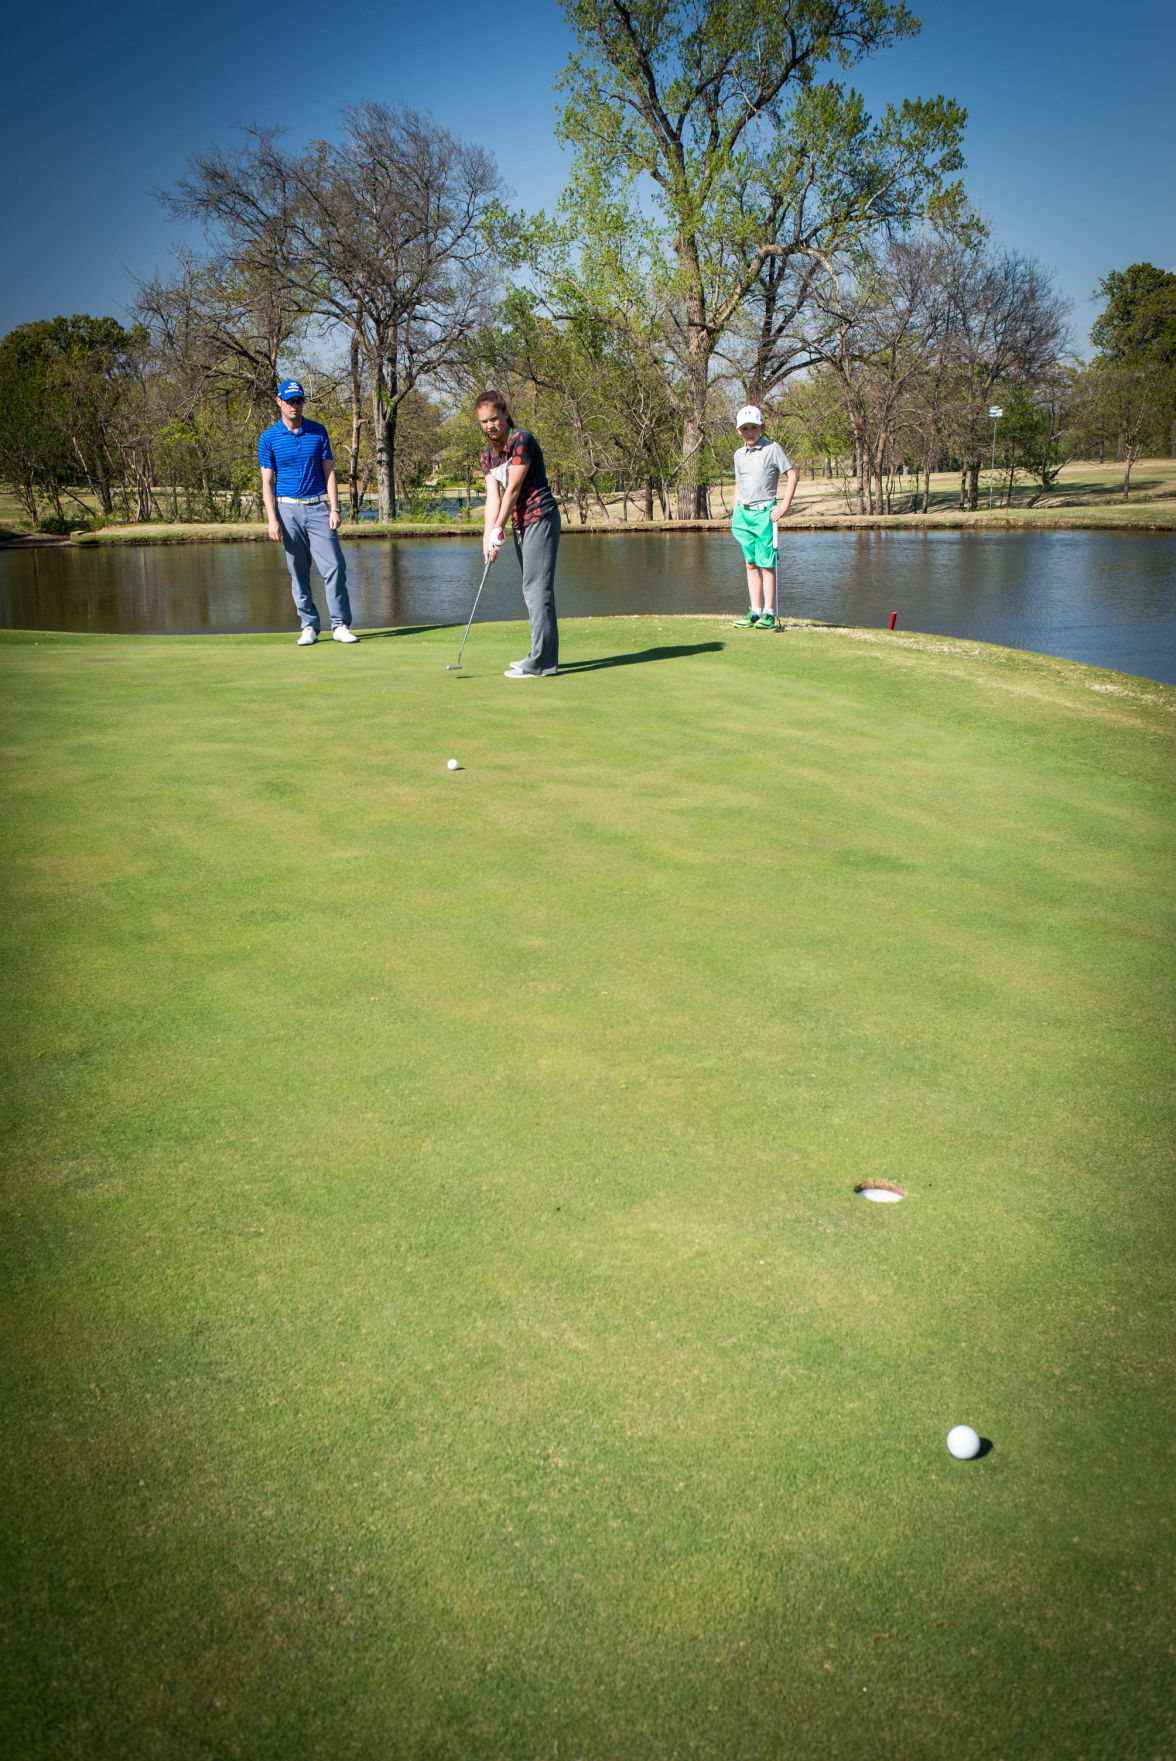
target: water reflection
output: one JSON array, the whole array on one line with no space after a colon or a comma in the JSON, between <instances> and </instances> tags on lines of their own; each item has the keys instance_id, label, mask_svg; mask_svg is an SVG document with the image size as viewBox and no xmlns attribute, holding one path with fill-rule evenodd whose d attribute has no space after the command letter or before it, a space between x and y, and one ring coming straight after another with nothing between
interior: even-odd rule
<instances>
[{"instance_id":1,"label":"water reflection","mask_svg":"<svg viewBox=\"0 0 1176 1761\"><path fill-rule=\"evenodd\" d=\"M794 616L880 627L897 611L898 626L1051 653L1176 684L1176 535L1122 533L808 532L786 529L781 546L781 605ZM275 547L260 543L88 549L0 550L0 626L130 634L296 630L283 559ZM743 572L736 547L726 534L670 533L566 537L561 549L558 592L562 615L739 612L743 603ZM470 539L345 540L351 597L358 627L466 622L481 571L479 546ZM479 611L479 622L523 617L517 566L507 554L490 574Z\"/></svg>"}]
</instances>

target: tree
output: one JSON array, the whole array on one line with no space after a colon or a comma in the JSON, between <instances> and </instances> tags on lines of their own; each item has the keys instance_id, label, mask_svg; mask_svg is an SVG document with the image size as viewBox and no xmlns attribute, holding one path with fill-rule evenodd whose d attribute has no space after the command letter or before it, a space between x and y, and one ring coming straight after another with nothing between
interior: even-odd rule
<instances>
[{"instance_id":1,"label":"tree","mask_svg":"<svg viewBox=\"0 0 1176 1761\"><path fill-rule=\"evenodd\" d=\"M544 454L556 494L577 504L581 524L587 521L590 500L607 517L606 495L621 489L626 495L635 483L644 482L650 518L654 491L665 506L666 454L672 452L678 429L665 398L657 398L658 381L627 345L627 335L585 307L556 322L543 311L542 302L527 289L513 288L502 306L499 325L482 340L480 381L512 386L520 409L529 405L527 419L542 434Z\"/></svg>"},{"instance_id":2,"label":"tree","mask_svg":"<svg viewBox=\"0 0 1176 1761\"><path fill-rule=\"evenodd\" d=\"M395 517L395 436L399 408L418 383L459 365L463 347L486 317L489 289L481 222L488 204L500 189L497 170L483 149L462 143L430 119L410 109L368 103L345 110L341 142L312 141L300 155L284 151L278 130L250 128L244 146L233 151L216 149L195 159L168 203L176 217L202 219L218 240L221 258L244 264L270 261L275 242L280 242L282 275L305 308L352 338L367 374L376 458L380 518Z\"/></svg>"},{"instance_id":3,"label":"tree","mask_svg":"<svg viewBox=\"0 0 1176 1761\"><path fill-rule=\"evenodd\" d=\"M1096 430L1116 438L1118 459L1124 464L1123 498L1129 500L1132 469L1139 458L1148 454L1148 442L1172 400L1172 373L1158 357L1137 359L1117 362L1103 358L1095 361L1088 371L1091 413Z\"/></svg>"},{"instance_id":4,"label":"tree","mask_svg":"<svg viewBox=\"0 0 1176 1761\"><path fill-rule=\"evenodd\" d=\"M1165 272L1147 263L1130 266L1125 272L1113 271L1099 283L1094 296L1107 299L1107 308L1092 325L1091 340L1103 355L1115 363L1153 355L1168 367L1176 367L1176 273Z\"/></svg>"},{"instance_id":5,"label":"tree","mask_svg":"<svg viewBox=\"0 0 1176 1761\"><path fill-rule=\"evenodd\" d=\"M1028 505L1034 506L1053 488L1062 469L1073 455L1074 438L1070 428L1075 370L1060 363L1041 377L1032 389L1022 386L1013 387L1001 426L1002 443L1009 468L1009 506L1016 467L1022 466L1038 479L1041 488L1031 497Z\"/></svg>"},{"instance_id":6,"label":"tree","mask_svg":"<svg viewBox=\"0 0 1176 1761\"><path fill-rule=\"evenodd\" d=\"M114 429L117 409L125 395L143 333L137 328L128 332L113 318L82 314L23 324L0 341L0 471L35 524L38 519L40 498L49 500L58 521L64 521L62 498L73 500L85 518L91 511L69 486L84 482L108 515L112 510L111 482L119 467Z\"/></svg>"},{"instance_id":7,"label":"tree","mask_svg":"<svg viewBox=\"0 0 1176 1761\"><path fill-rule=\"evenodd\" d=\"M953 412L951 441L961 463L960 508L978 508L979 476L992 426L986 412L1003 387L1033 386L1052 371L1069 346L1068 302L1056 293L1048 272L1034 260L1014 251L989 252L977 246L966 251L953 268L953 354L959 366L959 389Z\"/></svg>"},{"instance_id":8,"label":"tree","mask_svg":"<svg viewBox=\"0 0 1176 1761\"><path fill-rule=\"evenodd\" d=\"M0 341L0 476L8 485L33 524L38 522L41 498L49 498L61 520L60 485L68 464L67 452L56 410L51 379L49 337L51 326L46 320L18 326Z\"/></svg>"},{"instance_id":9,"label":"tree","mask_svg":"<svg viewBox=\"0 0 1176 1761\"><path fill-rule=\"evenodd\" d=\"M931 376L950 324L950 302L943 283L944 251L939 240L899 236L879 240L877 249L860 251L842 276L832 264L818 322L829 340L813 345L841 386L854 444L858 512L890 511L885 481L892 468L895 448L913 424L918 389Z\"/></svg>"},{"instance_id":10,"label":"tree","mask_svg":"<svg viewBox=\"0 0 1176 1761\"><path fill-rule=\"evenodd\" d=\"M1131 265L1125 272L1113 271L1098 285L1094 296L1106 299L1107 307L1091 327L1091 340L1100 352L1099 363L1135 376L1120 384L1113 401L1125 409L1140 403L1131 393L1131 384L1148 387L1146 398L1156 432L1139 437L1145 443L1150 438L1176 458L1176 275L1146 263ZM1105 396L1098 401L1104 409L1108 407Z\"/></svg>"},{"instance_id":11,"label":"tree","mask_svg":"<svg viewBox=\"0 0 1176 1761\"><path fill-rule=\"evenodd\" d=\"M288 284L275 227L268 229L250 252L219 251L204 261L188 250L176 251L176 271L169 280L157 276L139 284L135 315L149 328L156 347L181 367L201 394L206 390L231 391L268 410L280 376L280 362L303 343L314 308L302 292Z\"/></svg>"},{"instance_id":12,"label":"tree","mask_svg":"<svg viewBox=\"0 0 1176 1761\"><path fill-rule=\"evenodd\" d=\"M678 484L680 518L705 512L705 486L700 474L712 361L745 301L758 286L770 329L779 322L767 296L777 297L789 271L842 248L867 231L909 221L945 195L943 179L962 165L959 145L966 114L947 99L905 101L873 123L857 94L814 77L831 60L845 68L919 28L900 0L787 0L767 8L740 0L563 0L570 25L585 50L568 61L561 137L575 148L576 162L562 212L575 218L581 265L595 298L615 322L624 322L625 294L606 285L607 265L618 265L618 240L656 304L682 429Z\"/></svg>"}]
</instances>

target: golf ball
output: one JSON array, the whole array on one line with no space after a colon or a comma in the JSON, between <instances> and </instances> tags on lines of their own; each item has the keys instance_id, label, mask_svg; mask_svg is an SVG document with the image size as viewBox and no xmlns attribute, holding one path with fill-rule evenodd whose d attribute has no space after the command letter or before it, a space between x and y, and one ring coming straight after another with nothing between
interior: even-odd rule
<instances>
[{"instance_id":1,"label":"golf ball","mask_svg":"<svg viewBox=\"0 0 1176 1761\"><path fill-rule=\"evenodd\" d=\"M981 1445L981 1440L978 1434L970 1425L957 1425L950 1430L946 1438L948 1451L957 1459L970 1459L978 1455Z\"/></svg>"},{"instance_id":2,"label":"golf ball","mask_svg":"<svg viewBox=\"0 0 1176 1761\"><path fill-rule=\"evenodd\" d=\"M447 767L451 772L460 769L459 762L454 758L452 758L447 761Z\"/></svg>"}]
</instances>

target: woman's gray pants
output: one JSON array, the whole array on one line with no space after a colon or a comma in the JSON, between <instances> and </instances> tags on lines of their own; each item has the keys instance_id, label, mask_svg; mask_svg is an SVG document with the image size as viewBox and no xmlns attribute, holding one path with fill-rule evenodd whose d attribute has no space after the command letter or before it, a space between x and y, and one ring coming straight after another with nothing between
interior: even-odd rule
<instances>
[{"instance_id":1,"label":"woman's gray pants","mask_svg":"<svg viewBox=\"0 0 1176 1761\"><path fill-rule=\"evenodd\" d=\"M522 571L522 589L529 616L531 629L531 650L528 659L533 666L544 670L558 666L559 641L554 591L554 580L561 528L559 511L555 509L520 530L514 528L514 545Z\"/></svg>"}]
</instances>

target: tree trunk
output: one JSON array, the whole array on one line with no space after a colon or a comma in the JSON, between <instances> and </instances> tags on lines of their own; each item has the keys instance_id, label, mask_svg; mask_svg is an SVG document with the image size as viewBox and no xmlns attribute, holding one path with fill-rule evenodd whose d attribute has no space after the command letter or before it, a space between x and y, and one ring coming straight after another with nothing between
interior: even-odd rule
<instances>
[{"instance_id":1,"label":"tree trunk","mask_svg":"<svg viewBox=\"0 0 1176 1761\"><path fill-rule=\"evenodd\" d=\"M973 512L978 508L979 500L979 484L980 464L978 459L971 462L968 468L968 481L969 485L968 506Z\"/></svg>"},{"instance_id":2,"label":"tree trunk","mask_svg":"<svg viewBox=\"0 0 1176 1761\"><path fill-rule=\"evenodd\" d=\"M381 522L395 519L397 510L395 484L395 441L397 414L395 400L398 387L395 359L386 362L382 359L377 362L373 377L372 400L372 420L376 457L376 477L378 504L378 517ZM385 365L390 371L385 379Z\"/></svg>"},{"instance_id":3,"label":"tree trunk","mask_svg":"<svg viewBox=\"0 0 1176 1761\"><path fill-rule=\"evenodd\" d=\"M14 487L17 498L22 508L27 512L32 523L36 526L39 520L39 509L35 484L31 478L26 478Z\"/></svg>"},{"instance_id":4,"label":"tree trunk","mask_svg":"<svg viewBox=\"0 0 1176 1761\"><path fill-rule=\"evenodd\" d=\"M396 411L378 415L373 407L373 423L376 433L376 479L378 510L378 518L383 521L396 519L397 509L395 482L395 447Z\"/></svg>"},{"instance_id":5,"label":"tree trunk","mask_svg":"<svg viewBox=\"0 0 1176 1761\"><path fill-rule=\"evenodd\" d=\"M644 517L646 522L652 523L654 516L653 508L654 490L654 484L652 478L647 478L645 482Z\"/></svg>"},{"instance_id":6,"label":"tree trunk","mask_svg":"<svg viewBox=\"0 0 1176 1761\"><path fill-rule=\"evenodd\" d=\"M685 409L683 426L681 467L678 479L678 519L689 520L704 517L705 486L702 480L702 451L705 439L710 343L706 332L701 298L692 294L686 299L687 353L685 376ZM685 256L695 274L698 266L691 247L687 247Z\"/></svg>"},{"instance_id":7,"label":"tree trunk","mask_svg":"<svg viewBox=\"0 0 1176 1761\"><path fill-rule=\"evenodd\" d=\"M865 463L859 434L855 429L853 447L853 467L855 484L856 510L857 514L864 514L866 510L866 496L864 480L865 470Z\"/></svg>"},{"instance_id":8,"label":"tree trunk","mask_svg":"<svg viewBox=\"0 0 1176 1761\"><path fill-rule=\"evenodd\" d=\"M359 454L362 418L361 413L360 351L358 331L353 331L350 348L350 376L352 413L350 458L348 480L351 519L356 522L360 519L361 501L359 489Z\"/></svg>"},{"instance_id":9,"label":"tree trunk","mask_svg":"<svg viewBox=\"0 0 1176 1761\"><path fill-rule=\"evenodd\" d=\"M677 513L678 520L690 520L700 517L700 498L703 492L699 479L700 459L703 431L701 425L688 417L683 428L683 446L682 467L678 482Z\"/></svg>"}]
</instances>

